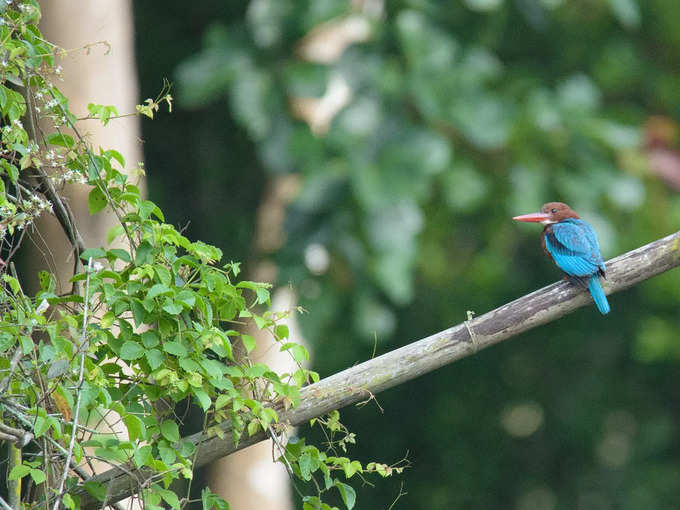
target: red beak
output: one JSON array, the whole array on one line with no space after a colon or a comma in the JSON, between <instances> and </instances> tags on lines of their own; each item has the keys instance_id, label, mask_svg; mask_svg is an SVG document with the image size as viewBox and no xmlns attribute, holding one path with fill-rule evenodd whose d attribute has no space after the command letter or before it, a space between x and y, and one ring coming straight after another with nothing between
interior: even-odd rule
<instances>
[{"instance_id":1,"label":"red beak","mask_svg":"<svg viewBox=\"0 0 680 510\"><path fill-rule=\"evenodd\" d=\"M550 215L545 213L537 212L513 217L513 220L525 222L541 222L550 219Z\"/></svg>"}]
</instances>

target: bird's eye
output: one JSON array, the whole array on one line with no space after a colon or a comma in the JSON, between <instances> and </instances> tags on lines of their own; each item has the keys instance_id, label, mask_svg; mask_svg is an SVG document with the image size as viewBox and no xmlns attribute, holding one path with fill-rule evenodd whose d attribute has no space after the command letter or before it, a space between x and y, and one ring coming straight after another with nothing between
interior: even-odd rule
<instances>
[{"instance_id":1,"label":"bird's eye","mask_svg":"<svg viewBox=\"0 0 680 510\"><path fill-rule=\"evenodd\" d=\"M555 214L557 211L557 209L556 208L552 208L551 211L551 213Z\"/></svg>"}]
</instances>

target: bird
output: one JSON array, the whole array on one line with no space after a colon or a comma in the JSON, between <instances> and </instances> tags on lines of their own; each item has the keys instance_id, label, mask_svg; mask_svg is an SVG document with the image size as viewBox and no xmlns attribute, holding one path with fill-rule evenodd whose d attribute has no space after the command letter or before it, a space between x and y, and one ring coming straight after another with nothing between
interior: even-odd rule
<instances>
[{"instance_id":1,"label":"bird","mask_svg":"<svg viewBox=\"0 0 680 510\"><path fill-rule=\"evenodd\" d=\"M600 282L600 276L606 278L604 262L601 253L596 233L590 224L580 218L567 204L559 202L550 202L543 205L539 212L512 217L515 221L543 223L544 227L542 234L542 245L544 250L552 259L557 266L567 275L564 279L571 278L583 285L587 284L590 293L600 313L604 315L610 312L610 306Z\"/></svg>"}]
</instances>

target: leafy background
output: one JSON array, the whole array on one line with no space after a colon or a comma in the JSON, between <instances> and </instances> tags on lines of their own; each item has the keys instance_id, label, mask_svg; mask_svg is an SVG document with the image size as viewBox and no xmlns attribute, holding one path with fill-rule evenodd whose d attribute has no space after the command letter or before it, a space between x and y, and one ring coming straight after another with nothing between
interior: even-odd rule
<instances>
[{"instance_id":1,"label":"leafy background","mask_svg":"<svg viewBox=\"0 0 680 510\"><path fill-rule=\"evenodd\" d=\"M462 321L470 309L480 314L559 278L559 273L541 253L538 227L514 224L510 216L536 210L546 201L563 199L596 227L606 259L674 231L680 222L678 127L673 119L680 113L680 41L675 20L680 19L680 4L674 0L468 0L440 1L254 0L247 2L206 0L192 5L168 0L160 10L145 2L135 2L138 62L143 91L156 90L165 75L176 84L177 112L144 124L145 156L151 198L163 208L170 223L187 227L187 235L221 246L227 259L274 262L279 284L292 284L309 313L300 317L306 338L313 346L315 367L323 376ZM407 453L412 462L397 508L494 508L543 509L672 508L680 494L680 446L675 425L680 418L677 387L680 272L675 271L611 298L612 312L605 319L592 307L378 396L384 414L374 407L344 410L345 422L358 434L360 457L398 460ZM300 41L316 26L352 14L364 17L370 28L369 40L348 46L337 61L328 64L308 62L300 56ZM270 251L255 248L256 207L283 176L291 176L300 190L286 211L285 243ZM353 94L323 136L292 114L296 99L322 96L329 82L341 75ZM399 491L399 478L360 490L359 507L388 508Z\"/></svg>"}]
</instances>

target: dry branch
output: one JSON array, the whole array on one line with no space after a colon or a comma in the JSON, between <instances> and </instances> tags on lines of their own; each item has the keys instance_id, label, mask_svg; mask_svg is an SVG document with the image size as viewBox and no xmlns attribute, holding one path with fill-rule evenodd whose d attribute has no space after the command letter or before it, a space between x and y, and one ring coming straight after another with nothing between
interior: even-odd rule
<instances>
[{"instance_id":1,"label":"dry branch","mask_svg":"<svg viewBox=\"0 0 680 510\"><path fill-rule=\"evenodd\" d=\"M345 370L302 389L301 402L296 408L288 410L277 409L281 422L296 425L302 424L315 417L365 399L381 391L398 385L535 327L555 320L585 305L593 305L590 295L578 285L560 281L516 300L478 317ZM611 260L607 264L607 280L604 284L605 293L609 294L623 290L680 265L680 231ZM242 440L237 447L233 445L230 423L222 424L226 438L222 440L215 436L202 439L199 433L185 438L195 443L202 441L195 468L266 439L264 432ZM152 474L127 464L123 469L113 468L92 479L108 486L108 502L112 503L135 493L140 484ZM83 491L81 503L83 509L93 509L102 505ZM617 314L615 304L612 314Z\"/></svg>"}]
</instances>

